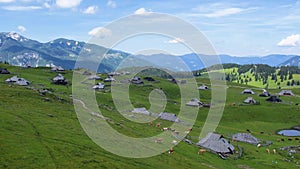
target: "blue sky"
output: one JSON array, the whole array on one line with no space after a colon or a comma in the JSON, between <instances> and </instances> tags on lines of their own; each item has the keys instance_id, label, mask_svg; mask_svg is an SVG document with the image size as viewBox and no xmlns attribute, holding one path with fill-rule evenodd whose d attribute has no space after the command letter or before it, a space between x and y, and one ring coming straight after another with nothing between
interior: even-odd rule
<instances>
[{"instance_id":1,"label":"blue sky","mask_svg":"<svg viewBox=\"0 0 300 169\"><path fill-rule=\"evenodd\" d=\"M88 41L93 34L92 29L99 27L104 27L111 22L135 13L140 14L155 12L170 14L185 20L193 25L197 28L204 34L214 47L218 54L227 54L239 56L260 56L274 53L287 54L300 54L300 0L253 0L249 1L233 0L228 1L192 0L181 1L177 0L152 0L150 1L130 0L23 0L0 0L0 12L1 32L6 32L15 31L29 38L44 42L50 41L60 37L73 39L83 41ZM147 36L129 40L125 43L117 46L118 49L134 53L148 48L169 51L167 53L178 54L188 53L191 52L179 44L185 40L175 37L172 40L164 37L152 37L148 35ZM146 41L150 44L140 43Z\"/></svg>"}]
</instances>

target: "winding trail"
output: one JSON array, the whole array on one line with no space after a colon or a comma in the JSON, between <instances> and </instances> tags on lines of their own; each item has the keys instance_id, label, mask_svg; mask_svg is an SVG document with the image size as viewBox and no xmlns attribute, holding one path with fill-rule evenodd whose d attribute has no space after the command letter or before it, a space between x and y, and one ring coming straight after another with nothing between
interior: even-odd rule
<instances>
[{"instance_id":1,"label":"winding trail","mask_svg":"<svg viewBox=\"0 0 300 169\"><path fill-rule=\"evenodd\" d=\"M36 139L38 140L43 147L45 147L45 148L51 159L55 168L58 168L58 165L52 152L50 148L44 143L41 135L36 126L30 121L23 117L19 115L17 115L13 113L6 113L14 116L15 116L20 119L29 124L32 128L35 134Z\"/></svg>"}]
</instances>

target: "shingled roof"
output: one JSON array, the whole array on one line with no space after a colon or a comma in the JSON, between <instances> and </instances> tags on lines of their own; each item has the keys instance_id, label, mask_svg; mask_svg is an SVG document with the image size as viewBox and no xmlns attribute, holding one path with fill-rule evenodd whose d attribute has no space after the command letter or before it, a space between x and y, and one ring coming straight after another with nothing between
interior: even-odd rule
<instances>
[{"instance_id":1,"label":"shingled roof","mask_svg":"<svg viewBox=\"0 0 300 169\"><path fill-rule=\"evenodd\" d=\"M234 148L234 146L229 143L222 135L214 133L208 133L206 137L199 141L196 145L201 147L206 148L214 152L219 153L228 153L233 154Z\"/></svg>"},{"instance_id":2,"label":"shingled roof","mask_svg":"<svg viewBox=\"0 0 300 169\"><path fill-rule=\"evenodd\" d=\"M257 145L259 142L259 140L250 134L248 133L236 133L238 134L234 134L232 137L232 139L238 141L252 144Z\"/></svg>"},{"instance_id":3,"label":"shingled roof","mask_svg":"<svg viewBox=\"0 0 300 169\"><path fill-rule=\"evenodd\" d=\"M164 112L160 113L158 117L161 119L166 120L173 122L180 122L179 118L174 114L170 113L169 113Z\"/></svg>"}]
</instances>

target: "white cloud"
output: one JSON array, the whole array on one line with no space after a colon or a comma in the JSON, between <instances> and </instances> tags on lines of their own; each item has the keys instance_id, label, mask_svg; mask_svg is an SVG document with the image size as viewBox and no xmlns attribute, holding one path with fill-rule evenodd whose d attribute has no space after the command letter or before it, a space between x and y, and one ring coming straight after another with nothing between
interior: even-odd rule
<instances>
[{"instance_id":1,"label":"white cloud","mask_svg":"<svg viewBox=\"0 0 300 169\"><path fill-rule=\"evenodd\" d=\"M20 25L19 27L18 25L18 30L21 32L25 32L26 30L26 28L24 26Z\"/></svg>"},{"instance_id":2,"label":"white cloud","mask_svg":"<svg viewBox=\"0 0 300 169\"><path fill-rule=\"evenodd\" d=\"M95 14L98 10L98 6L89 6L88 8L83 11L83 13L88 14Z\"/></svg>"},{"instance_id":3,"label":"white cloud","mask_svg":"<svg viewBox=\"0 0 300 169\"><path fill-rule=\"evenodd\" d=\"M43 8L40 6L5 6L1 8L3 9L13 11L25 11L38 10Z\"/></svg>"},{"instance_id":4,"label":"white cloud","mask_svg":"<svg viewBox=\"0 0 300 169\"><path fill-rule=\"evenodd\" d=\"M107 6L112 8L116 8L117 5L115 1L111 0L108 0L107 5Z\"/></svg>"},{"instance_id":5,"label":"white cloud","mask_svg":"<svg viewBox=\"0 0 300 169\"><path fill-rule=\"evenodd\" d=\"M148 11L144 8L140 8L138 9L133 13L139 15L143 15L151 13L152 12Z\"/></svg>"},{"instance_id":6,"label":"white cloud","mask_svg":"<svg viewBox=\"0 0 300 169\"><path fill-rule=\"evenodd\" d=\"M112 31L109 29L101 27L97 27L88 32L89 35L92 36L98 37L100 38L104 38L112 35Z\"/></svg>"},{"instance_id":7,"label":"white cloud","mask_svg":"<svg viewBox=\"0 0 300 169\"><path fill-rule=\"evenodd\" d=\"M293 47L300 46L300 34L295 34L291 35L283 39L278 43L277 42L277 46L284 47Z\"/></svg>"},{"instance_id":8,"label":"white cloud","mask_svg":"<svg viewBox=\"0 0 300 169\"><path fill-rule=\"evenodd\" d=\"M166 43L175 44L184 42L184 39L178 38L174 38L174 39L164 42Z\"/></svg>"},{"instance_id":9,"label":"white cloud","mask_svg":"<svg viewBox=\"0 0 300 169\"><path fill-rule=\"evenodd\" d=\"M21 1L26 3L34 1L32 0L21 0Z\"/></svg>"},{"instance_id":10,"label":"white cloud","mask_svg":"<svg viewBox=\"0 0 300 169\"><path fill-rule=\"evenodd\" d=\"M0 3L10 3L16 1L14 0L0 0Z\"/></svg>"},{"instance_id":11,"label":"white cloud","mask_svg":"<svg viewBox=\"0 0 300 169\"><path fill-rule=\"evenodd\" d=\"M45 2L43 5L44 7L48 9L52 7L51 6L48 2Z\"/></svg>"},{"instance_id":12,"label":"white cloud","mask_svg":"<svg viewBox=\"0 0 300 169\"><path fill-rule=\"evenodd\" d=\"M76 7L80 4L82 0L56 0L56 5L61 8L72 8Z\"/></svg>"},{"instance_id":13,"label":"white cloud","mask_svg":"<svg viewBox=\"0 0 300 169\"><path fill-rule=\"evenodd\" d=\"M204 15L204 16L209 17L220 17L227 16L239 13L244 11L246 9L238 8L228 8L226 9L218 10L211 13L205 14Z\"/></svg>"}]
</instances>

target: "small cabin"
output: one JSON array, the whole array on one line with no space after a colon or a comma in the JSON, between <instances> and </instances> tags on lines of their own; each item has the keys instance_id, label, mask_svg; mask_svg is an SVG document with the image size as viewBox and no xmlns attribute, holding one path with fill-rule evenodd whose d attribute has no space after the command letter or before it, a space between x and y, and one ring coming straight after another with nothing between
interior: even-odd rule
<instances>
[{"instance_id":1,"label":"small cabin","mask_svg":"<svg viewBox=\"0 0 300 169\"><path fill-rule=\"evenodd\" d=\"M132 84L144 84L144 82L140 79L142 78L136 76L134 77L130 80Z\"/></svg>"},{"instance_id":2,"label":"small cabin","mask_svg":"<svg viewBox=\"0 0 300 169\"><path fill-rule=\"evenodd\" d=\"M196 98L191 99L188 103L187 101L186 106L197 107L201 106L204 104Z\"/></svg>"},{"instance_id":3,"label":"small cabin","mask_svg":"<svg viewBox=\"0 0 300 169\"><path fill-rule=\"evenodd\" d=\"M277 95L282 96L294 96L294 93L290 90L283 90Z\"/></svg>"},{"instance_id":4,"label":"small cabin","mask_svg":"<svg viewBox=\"0 0 300 169\"><path fill-rule=\"evenodd\" d=\"M166 120L173 122L180 122L179 118L175 115L177 114L168 113L164 112L161 113L157 116L161 119Z\"/></svg>"},{"instance_id":5,"label":"small cabin","mask_svg":"<svg viewBox=\"0 0 300 169\"><path fill-rule=\"evenodd\" d=\"M105 77L104 82L111 82L116 80L111 76L110 76L106 78Z\"/></svg>"},{"instance_id":6,"label":"small cabin","mask_svg":"<svg viewBox=\"0 0 300 169\"><path fill-rule=\"evenodd\" d=\"M144 108L135 108L131 111L134 113L148 115L150 115L150 113L147 109L143 107Z\"/></svg>"},{"instance_id":7,"label":"small cabin","mask_svg":"<svg viewBox=\"0 0 300 169\"><path fill-rule=\"evenodd\" d=\"M10 74L10 72L5 68L0 68L0 74Z\"/></svg>"},{"instance_id":8,"label":"small cabin","mask_svg":"<svg viewBox=\"0 0 300 169\"><path fill-rule=\"evenodd\" d=\"M250 104L256 104L257 103L254 99L253 97L249 97L243 101L245 102L243 103Z\"/></svg>"},{"instance_id":9,"label":"small cabin","mask_svg":"<svg viewBox=\"0 0 300 169\"><path fill-rule=\"evenodd\" d=\"M87 79L90 80L102 80L102 78L97 75L92 75Z\"/></svg>"},{"instance_id":10,"label":"small cabin","mask_svg":"<svg viewBox=\"0 0 300 169\"><path fill-rule=\"evenodd\" d=\"M241 93L244 94L256 94L250 89L246 89Z\"/></svg>"},{"instance_id":11,"label":"small cabin","mask_svg":"<svg viewBox=\"0 0 300 169\"><path fill-rule=\"evenodd\" d=\"M212 133L208 133L206 137L200 140L196 145L210 150L211 151L216 153L220 153L224 155L227 154L233 154L234 150L234 146L221 135L220 134Z\"/></svg>"},{"instance_id":12,"label":"small cabin","mask_svg":"<svg viewBox=\"0 0 300 169\"><path fill-rule=\"evenodd\" d=\"M232 140L239 141L239 142L243 142L251 144L256 145L259 143L259 140L250 134L248 133L236 133L238 134L234 134L232 137Z\"/></svg>"},{"instance_id":13,"label":"small cabin","mask_svg":"<svg viewBox=\"0 0 300 169\"><path fill-rule=\"evenodd\" d=\"M95 90L104 89L105 87L105 85L101 83L99 83L93 86L94 91Z\"/></svg>"},{"instance_id":14,"label":"small cabin","mask_svg":"<svg viewBox=\"0 0 300 169\"><path fill-rule=\"evenodd\" d=\"M266 100L266 101L271 102L281 102L283 101L276 96L271 96L267 99Z\"/></svg>"},{"instance_id":15,"label":"small cabin","mask_svg":"<svg viewBox=\"0 0 300 169\"><path fill-rule=\"evenodd\" d=\"M52 83L55 84L60 85L64 85L68 84L67 80L65 78L62 74L58 74L57 76L52 79Z\"/></svg>"},{"instance_id":16,"label":"small cabin","mask_svg":"<svg viewBox=\"0 0 300 169\"><path fill-rule=\"evenodd\" d=\"M13 83L20 86L27 86L31 83L30 82L23 78L20 78L16 76L14 76L4 81L7 83Z\"/></svg>"},{"instance_id":17,"label":"small cabin","mask_svg":"<svg viewBox=\"0 0 300 169\"><path fill-rule=\"evenodd\" d=\"M209 88L207 86L203 85L201 86L200 87L199 85L198 90L209 90Z\"/></svg>"},{"instance_id":18,"label":"small cabin","mask_svg":"<svg viewBox=\"0 0 300 169\"><path fill-rule=\"evenodd\" d=\"M51 71L56 72L62 72L66 70L60 66L53 66L51 69Z\"/></svg>"}]
</instances>

